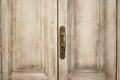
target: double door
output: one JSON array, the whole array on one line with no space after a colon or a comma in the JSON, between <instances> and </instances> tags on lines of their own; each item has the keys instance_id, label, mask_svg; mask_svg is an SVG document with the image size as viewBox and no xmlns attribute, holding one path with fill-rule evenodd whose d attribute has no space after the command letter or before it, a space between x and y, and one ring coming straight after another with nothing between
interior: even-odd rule
<instances>
[{"instance_id":1,"label":"double door","mask_svg":"<svg viewBox=\"0 0 120 80\"><path fill-rule=\"evenodd\" d=\"M116 0L1 0L2 12L2 29L2 54L1 58L2 62L2 74L1 79L4 80L116 80L116 62L117 64L116 57Z\"/></svg>"}]
</instances>

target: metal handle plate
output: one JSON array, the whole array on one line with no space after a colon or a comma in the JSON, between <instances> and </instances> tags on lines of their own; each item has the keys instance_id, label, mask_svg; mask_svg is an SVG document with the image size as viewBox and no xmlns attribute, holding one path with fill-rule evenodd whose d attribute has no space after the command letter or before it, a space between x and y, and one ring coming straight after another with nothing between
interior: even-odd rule
<instances>
[{"instance_id":1,"label":"metal handle plate","mask_svg":"<svg viewBox=\"0 0 120 80\"><path fill-rule=\"evenodd\" d=\"M62 26L60 28L60 58L63 59L65 58L66 45L66 37L65 28L66 27Z\"/></svg>"}]
</instances>

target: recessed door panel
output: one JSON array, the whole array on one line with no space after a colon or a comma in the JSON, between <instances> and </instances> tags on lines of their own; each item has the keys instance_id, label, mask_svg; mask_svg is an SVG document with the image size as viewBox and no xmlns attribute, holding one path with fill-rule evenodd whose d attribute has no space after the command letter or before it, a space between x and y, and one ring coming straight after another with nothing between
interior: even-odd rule
<instances>
[{"instance_id":1,"label":"recessed door panel","mask_svg":"<svg viewBox=\"0 0 120 80\"><path fill-rule=\"evenodd\" d=\"M41 8L40 4L40 0L28 0L30 1L24 0L16 0L16 6L15 11L17 12L14 12L14 17L16 13L16 20L12 23L17 23L12 26L14 27L11 27L11 35L13 30L14 34L13 35L13 41L14 39L13 44L14 42L13 47L15 48L13 53L14 57L13 60L14 58L14 67L19 70L23 70L26 69L24 70L35 69L41 69L42 67L42 57L45 57L41 55L43 54L42 53L44 54L44 52L42 52L42 47L43 47L44 43L43 41L44 37L42 39L42 33L44 26L40 23L42 19L41 18L42 16L41 15L40 6ZM28 3L26 7L26 5L27 1ZM42 45L42 41L43 43L43 45Z\"/></svg>"},{"instance_id":2,"label":"recessed door panel","mask_svg":"<svg viewBox=\"0 0 120 80\"><path fill-rule=\"evenodd\" d=\"M77 1L73 1L74 13L74 19L71 19L75 21L74 22L73 26L69 25L69 28L73 27L73 32L70 34L73 34L74 37L70 37L73 38L73 43L72 43L74 47L74 53L73 51L74 58L73 56L74 60L74 67L80 69L78 68L85 69L83 68L90 69L94 69L99 67L98 51L99 43L99 16L98 12L99 14L98 8L99 10L99 5L97 4L97 0L88 1L76 0ZM71 16L73 16L72 14ZM84 6L86 7L83 7ZM77 10L78 9L80 10Z\"/></svg>"},{"instance_id":3,"label":"recessed door panel","mask_svg":"<svg viewBox=\"0 0 120 80\"><path fill-rule=\"evenodd\" d=\"M66 34L67 38L66 39L67 43L66 50L67 48L66 55L67 57L64 59L59 59L59 76L60 80L115 80L116 76L116 51L116 35L115 30L116 28L115 23L116 25L115 16L115 1L111 0L106 1L104 0L60 0L59 3L59 26L62 25L66 26ZM111 10L111 6L113 7ZM115 36L114 37L114 38L111 37ZM114 5L111 4L113 3Z\"/></svg>"},{"instance_id":4,"label":"recessed door panel","mask_svg":"<svg viewBox=\"0 0 120 80\"><path fill-rule=\"evenodd\" d=\"M3 6L2 12L3 14L3 18L2 16L3 24L2 22L3 28L2 26L3 34L2 33L3 56L2 60L3 66L3 80L57 80L57 37L56 39L57 33L57 26L56 28L57 22L57 14L56 10L57 4L55 0L48 0L50 1L42 0L5 0L2 2Z\"/></svg>"}]
</instances>

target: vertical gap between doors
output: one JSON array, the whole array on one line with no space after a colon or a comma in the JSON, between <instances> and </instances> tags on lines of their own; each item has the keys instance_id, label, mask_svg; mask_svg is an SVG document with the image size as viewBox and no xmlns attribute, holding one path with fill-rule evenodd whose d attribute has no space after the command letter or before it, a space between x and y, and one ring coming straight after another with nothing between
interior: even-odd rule
<instances>
[{"instance_id":1,"label":"vertical gap between doors","mask_svg":"<svg viewBox=\"0 0 120 80\"><path fill-rule=\"evenodd\" d=\"M118 0L116 0L116 80L118 79L118 61L119 63L118 58L118 44L117 46L118 40Z\"/></svg>"},{"instance_id":2,"label":"vertical gap between doors","mask_svg":"<svg viewBox=\"0 0 120 80\"><path fill-rule=\"evenodd\" d=\"M59 0L57 0L57 80L59 80Z\"/></svg>"}]
</instances>

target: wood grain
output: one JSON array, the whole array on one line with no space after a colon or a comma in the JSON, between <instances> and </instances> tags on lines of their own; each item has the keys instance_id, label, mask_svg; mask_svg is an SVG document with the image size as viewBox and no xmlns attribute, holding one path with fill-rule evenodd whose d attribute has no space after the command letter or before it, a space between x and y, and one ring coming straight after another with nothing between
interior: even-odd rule
<instances>
[{"instance_id":1,"label":"wood grain","mask_svg":"<svg viewBox=\"0 0 120 80\"><path fill-rule=\"evenodd\" d=\"M2 80L2 27L1 29L2 23L2 10L0 10L0 80ZM2 6L2 2L0 0L0 8Z\"/></svg>"},{"instance_id":2,"label":"wood grain","mask_svg":"<svg viewBox=\"0 0 120 80\"><path fill-rule=\"evenodd\" d=\"M74 52L70 54L74 54L74 67L80 69L78 68L84 69L88 69L86 68L90 69L97 68L95 69L99 68L99 55L98 51L99 45L99 37L100 33L99 26L100 28L99 23L99 6L97 0L93 0L89 2L90 1L75 0L77 1L72 2L74 11L74 13L69 11L69 13L73 13L74 15L75 16L71 15L68 15L68 17L69 17L73 16L74 22L73 26L71 26L71 23L70 25L68 21L69 27L67 28L69 28L73 27L73 32L70 34L74 36L72 37L70 37L74 39L71 43L73 46L74 44L74 49L71 49L75 51ZM71 29L70 31L72 31ZM83 7L84 6L86 7Z\"/></svg>"},{"instance_id":3,"label":"wood grain","mask_svg":"<svg viewBox=\"0 0 120 80\"><path fill-rule=\"evenodd\" d=\"M57 4L56 0L48 0L50 1L44 0L2 0L2 45L2 66L3 68L2 73L3 80L57 80L57 34Z\"/></svg>"},{"instance_id":4,"label":"wood grain","mask_svg":"<svg viewBox=\"0 0 120 80\"><path fill-rule=\"evenodd\" d=\"M45 49L41 50L44 44L44 36L42 40L42 35L44 35L43 29L44 31L44 25L41 25L42 20L43 21L41 13L41 11L40 11L42 7L41 4L40 0L17 0L15 4L16 4L16 8L14 8L13 13L14 14L13 16L15 20L10 21L13 23L14 23L11 28L11 33L10 31L11 35L12 33L11 38L13 38L13 43L11 44L14 50L13 51L13 62L14 60L13 64L15 68L16 69L21 70L28 69L32 70L33 69L41 69L43 64L42 63L42 57L44 57L43 52L41 52ZM27 2L27 7L26 5ZM43 44L42 46L42 44L42 42Z\"/></svg>"},{"instance_id":5,"label":"wood grain","mask_svg":"<svg viewBox=\"0 0 120 80\"><path fill-rule=\"evenodd\" d=\"M117 9L117 17L116 15L117 19L117 80L120 80L120 0L117 0L117 5L116 3L117 7L116 5Z\"/></svg>"},{"instance_id":6,"label":"wood grain","mask_svg":"<svg viewBox=\"0 0 120 80\"><path fill-rule=\"evenodd\" d=\"M116 1L114 0L90 0L92 1L86 0L59 0L59 26L62 26L60 25L66 26L67 38L67 48L66 55L67 57L63 60L59 59L59 76L60 80L115 80L116 78ZM92 71L95 70L97 71Z\"/></svg>"}]
</instances>

